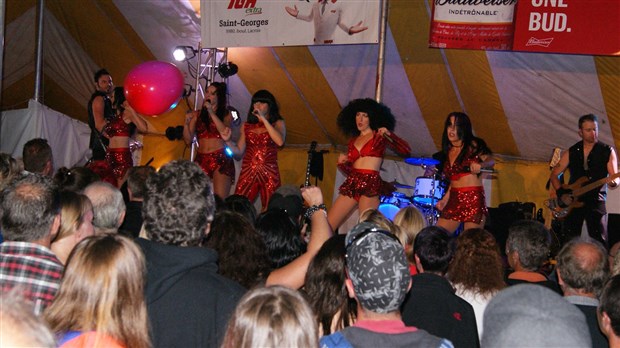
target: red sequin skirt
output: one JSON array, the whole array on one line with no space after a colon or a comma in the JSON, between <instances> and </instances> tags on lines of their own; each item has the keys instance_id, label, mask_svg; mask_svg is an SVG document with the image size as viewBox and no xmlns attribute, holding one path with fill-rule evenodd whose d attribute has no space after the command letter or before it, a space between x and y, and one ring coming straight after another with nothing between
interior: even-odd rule
<instances>
[{"instance_id":1,"label":"red sequin skirt","mask_svg":"<svg viewBox=\"0 0 620 348\"><path fill-rule=\"evenodd\" d=\"M122 180L127 172L133 165L133 160L131 152L129 148L108 148L106 154L106 159L113 173L117 180Z\"/></svg>"},{"instance_id":2,"label":"red sequin skirt","mask_svg":"<svg viewBox=\"0 0 620 348\"><path fill-rule=\"evenodd\" d=\"M441 218L457 221L466 222L471 222L479 224L484 216L488 215L488 211L486 206L485 199L484 190L482 186L475 186L471 187L451 188L448 202L441 213Z\"/></svg>"},{"instance_id":3,"label":"red sequin skirt","mask_svg":"<svg viewBox=\"0 0 620 348\"><path fill-rule=\"evenodd\" d=\"M393 185L382 180L379 171L350 168L348 176L339 189L339 194L354 198L357 202L362 195L370 197L381 195L390 195L395 191L395 187Z\"/></svg>"},{"instance_id":4,"label":"red sequin skirt","mask_svg":"<svg viewBox=\"0 0 620 348\"><path fill-rule=\"evenodd\" d=\"M235 175L235 171L234 162L232 158L226 155L224 148L208 153L198 153L196 156L195 161L211 179L213 176L216 169L221 173L234 179Z\"/></svg>"}]
</instances>

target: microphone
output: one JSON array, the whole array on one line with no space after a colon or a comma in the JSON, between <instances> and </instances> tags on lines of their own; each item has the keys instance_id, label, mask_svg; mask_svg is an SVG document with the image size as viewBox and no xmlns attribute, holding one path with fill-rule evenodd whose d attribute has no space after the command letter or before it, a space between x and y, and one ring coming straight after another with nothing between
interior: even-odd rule
<instances>
[{"instance_id":1,"label":"microphone","mask_svg":"<svg viewBox=\"0 0 620 348\"><path fill-rule=\"evenodd\" d=\"M385 133L383 133L382 136L391 143L393 144L394 142L394 140L389 136Z\"/></svg>"},{"instance_id":2,"label":"microphone","mask_svg":"<svg viewBox=\"0 0 620 348\"><path fill-rule=\"evenodd\" d=\"M496 171L494 169L482 168L480 169L480 173L496 173ZM471 172L471 168L468 166L464 166L463 169L468 172Z\"/></svg>"}]
</instances>

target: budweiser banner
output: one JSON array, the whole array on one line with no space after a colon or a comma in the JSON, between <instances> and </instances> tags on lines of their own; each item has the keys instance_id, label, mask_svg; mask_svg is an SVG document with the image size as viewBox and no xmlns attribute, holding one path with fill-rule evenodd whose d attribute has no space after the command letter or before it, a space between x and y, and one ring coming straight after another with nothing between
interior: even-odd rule
<instances>
[{"instance_id":1,"label":"budweiser banner","mask_svg":"<svg viewBox=\"0 0 620 348\"><path fill-rule=\"evenodd\" d=\"M620 0L517 0L489 0L432 0L433 9L429 43L429 47L492 50L504 50L603 55L620 55Z\"/></svg>"},{"instance_id":2,"label":"budweiser banner","mask_svg":"<svg viewBox=\"0 0 620 348\"><path fill-rule=\"evenodd\" d=\"M433 11L430 32L430 47L443 48L454 48L496 50L507 50L511 49L514 29L513 20L514 9L517 0L433 0Z\"/></svg>"},{"instance_id":3,"label":"budweiser banner","mask_svg":"<svg viewBox=\"0 0 620 348\"><path fill-rule=\"evenodd\" d=\"M516 12L516 21L513 50L524 51L604 55L620 55L620 0L519 0Z\"/></svg>"},{"instance_id":4,"label":"budweiser banner","mask_svg":"<svg viewBox=\"0 0 620 348\"><path fill-rule=\"evenodd\" d=\"M377 43L380 12L380 0L231 0L201 0L201 31L203 47L241 47L343 44Z\"/></svg>"}]
</instances>

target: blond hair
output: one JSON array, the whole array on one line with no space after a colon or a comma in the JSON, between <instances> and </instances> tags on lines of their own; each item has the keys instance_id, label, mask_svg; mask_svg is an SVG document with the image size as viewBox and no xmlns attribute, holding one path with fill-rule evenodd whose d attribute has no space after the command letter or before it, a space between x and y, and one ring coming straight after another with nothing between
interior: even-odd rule
<instances>
[{"instance_id":1,"label":"blond hair","mask_svg":"<svg viewBox=\"0 0 620 348\"><path fill-rule=\"evenodd\" d=\"M88 197L84 195L70 191L63 191L61 194L61 222L59 231L54 241L58 241L74 234L80 227L84 221L84 217L88 211L92 211L93 207Z\"/></svg>"},{"instance_id":2,"label":"blond hair","mask_svg":"<svg viewBox=\"0 0 620 348\"><path fill-rule=\"evenodd\" d=\"M412 205L410 205L399 210L394 219L394 224L400 228L396 235L405 248L407 260L412 263L414 262L413 255L413 245L415 238L421 229L428 225L423 214L419 209Z\"/></svg>"},{"instance_id":3,"label":"blond hair","mask_svg":"<svg viewBox=\"0 0 620 348\"><path fill-rule=\"evenodd\" d=\"M54 332L62 334L68 331L95 331L98 336L95 341L95 347L99 339L105 336L112 337L127 347L144 348L150 346L146 306L144 300L145 261L142 252L134 242L127 238L117 234L106 234L87 238L80 242L70 254L58 294L54 301L43 314Z\"/></svg>"},{"instance_id":4,"label":"blond hair","mask_svg":"<svg viewBox=\"0 0 620 348\"><path fill-rule=\"evenodd\" d=\"M256 288L247 293L240 301L229 322L222 346L224 348L278 347L318 347L318 334L317 325L312 311L306 301L297 291L280 286L272 286L270 287Z\"/></svg>"}]
</instances>

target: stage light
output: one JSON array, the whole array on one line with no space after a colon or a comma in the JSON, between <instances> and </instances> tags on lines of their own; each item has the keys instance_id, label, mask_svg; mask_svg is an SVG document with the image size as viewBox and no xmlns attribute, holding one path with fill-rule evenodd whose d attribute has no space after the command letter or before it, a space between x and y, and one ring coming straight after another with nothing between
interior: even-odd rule
<instances>
[{"instance_id":1,"label":"stage light","mask_svg":"<svg viewBox=\"0 0 620 348\"><path fill-rule=\"evenodd\" d=\"M174 59L179 62L184 61L191 59L196 56L197 50L192 49L194 48L190 46L176 46L173 52Z\"/></svg>"},{"instance_id":2,"label":"stage light","mask_svg":"<svg viewBox=\"0 0 620 348\"><path fill-rule=\"evenodd\" d=\"M227 78L234 75L238 72L238 66L235 64L231 62L226 62L228 63L222 63L218 66L217 70L219 75L223 78Z\"/></svg>"}]
</instances>

